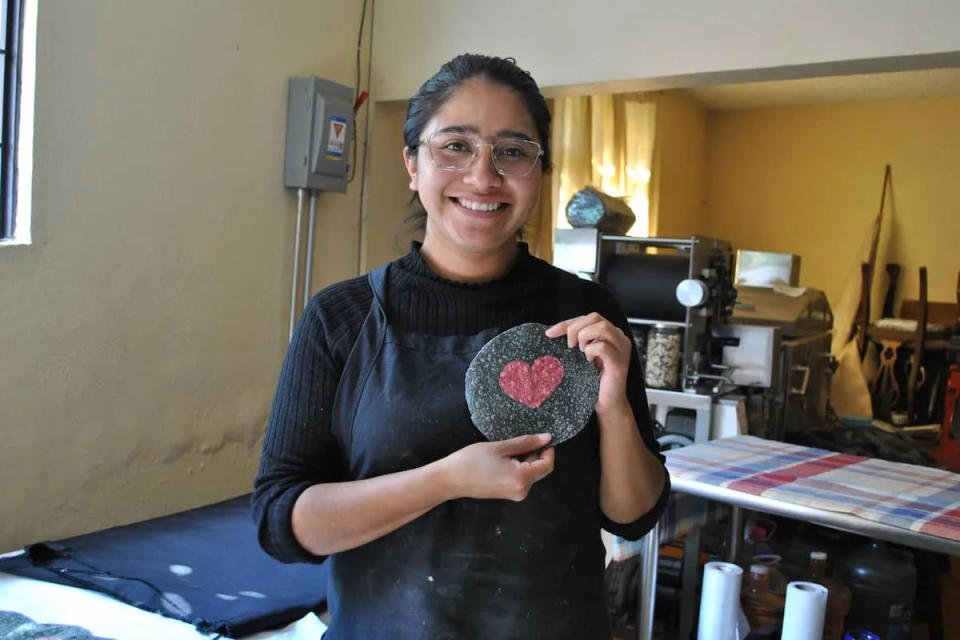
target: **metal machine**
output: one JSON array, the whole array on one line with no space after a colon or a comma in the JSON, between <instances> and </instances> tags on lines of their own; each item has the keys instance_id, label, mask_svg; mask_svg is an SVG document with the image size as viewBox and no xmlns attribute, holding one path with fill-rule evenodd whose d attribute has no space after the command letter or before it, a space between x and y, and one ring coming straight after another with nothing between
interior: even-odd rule
<instances>
[{"instance_id":1,"label":"metal machine","mask_svg":"<svg viewBox=\"0 0 960 640\"><path fill-rule=\"evenodd\" d=\"M823 426L828 412L830 382L834 362L830 352L833 318L831 309L823 291L806 288L755 287L739 285L737 303L728 325L716 328L715 334L739 337L739 345L723 347L723 362L731 367L731 378L735 384L759 391L763 420L756 430L756 435L782 441L788 429L799 429L809 425ZM758 342L758 336L770 335L770 342ZM769 383L765 373L770 370Z\"/></svg>"},{"instance_id":2,"label":"metal machine","mask_svg":"<svg viewBox=\"0 0 960 640\"><path fill-rule=\"evenodd\" d=\"M664 448L745 433L783 441L787 426L804 426L824 419L827 401L832 314L823 292L787 286L796 283L796 260L765 260L755 255L738 263L728 242L701 236L680 239L607 236L590 227L555 231L554 264L607 286L625 311L635 338L644 341L646 394L655 418L666 429L656 437ZM650 375L651 366L656 365L653 336L671 329L681 333L679 365L672 388L651 388L651 380L659 383L664 377ZM685 536L680 620L692 620L699 553L701 531L696 527ZM734 508L730 517L729 557L736 557L743 530L740 508ZM778 286L750 286L752 275L782 281ZM657 535L651 536L646 557L656 559ZM654 561L644 565L648 574L657 575ZM641 628L645 616L652 620L652 611L641 609Z\"/></svg>"},{"instance_id":3,"label":"metal machine","mask_svg":"<svg viewBox=\"0 0 960 640\"><path fill-rule=\"evenodd\" d=\"M689 238L640 238L604 235L594 228L557 229L554 256L555 265L608 286L626 313L638 344L652 330L671 328L681 331L680 372L672 384L653 389L647 376L647 395L658 421L665 424L666 414L674 409L692 410L695 415L691 438L699 441L748 430L744 423L731 428L726 422L746 423L745 414L750 413L749 433L782 440L788 424L807 424L825 420L829 383L829 354L832 313L823 293L809 288L734 286L735 260L729 242L697 235Z\"/></svg>"}]
</instances>

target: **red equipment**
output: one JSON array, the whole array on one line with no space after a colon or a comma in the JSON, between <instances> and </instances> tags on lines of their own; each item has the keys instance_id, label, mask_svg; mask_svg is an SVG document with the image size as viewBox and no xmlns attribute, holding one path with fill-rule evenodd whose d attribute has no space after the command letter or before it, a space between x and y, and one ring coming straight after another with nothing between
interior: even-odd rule
<instances>
[{"instance_id":1,"label":"red equipment","mask_svg":"<svg viewBox=\"0 0 960 640\"><path fill-rule=\"evenodd\" d=\"M950 374L948 379L944 396L944 415L938 444L930 453L936 460L953 471L960 472L960 365L954 364L950 366Z\"/></svg>"}]
</instances>

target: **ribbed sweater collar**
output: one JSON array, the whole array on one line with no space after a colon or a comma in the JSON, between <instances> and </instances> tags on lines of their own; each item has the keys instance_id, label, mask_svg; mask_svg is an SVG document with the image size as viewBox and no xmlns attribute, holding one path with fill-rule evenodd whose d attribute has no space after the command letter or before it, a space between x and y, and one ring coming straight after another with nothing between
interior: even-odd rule
<instances>
[{"instance_id":1,"label":"ribbed sweater collar","mask_svg":"<svg viewBox=\"0 0 960 640\"><path fill-rule=\"evenodd\" d=\"M419 280L421 284L431 284L439 288L475 289L492 289L519 282L523 274L527 272L526 268L533 259L529 252L528 245L522 241L517 243L518 250L515 258L509 270L501 277L486 281L466 283L445 278L435 273L426 262L421 253L422 243L413 241L409 252L396 262L405 276Z\"/></svg>"}]
</instances>

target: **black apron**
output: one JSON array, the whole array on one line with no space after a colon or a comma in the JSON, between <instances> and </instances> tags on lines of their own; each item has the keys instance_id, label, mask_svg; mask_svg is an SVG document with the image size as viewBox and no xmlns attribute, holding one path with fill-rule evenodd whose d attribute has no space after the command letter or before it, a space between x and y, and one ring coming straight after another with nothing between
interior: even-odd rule
<instances>
[{"instance_id":1,"label":"black apron","mask_svg":"<svg viewBox=\"0 0 960 640\"><path fill-rule=\"evenodd\" d=\"M603 560L599 515L599 457L596 418L578 436L557 447L555 472L532 487L525 501L459 499L445 502L408 524L363 546L331 555L329 606L331 623L324 640L395 638L410 640L541 638L610 638L604 597ZM489 329L475 335L439 337L396 330L388 321L386 298L387 264L368 275L375 297L342 373L333 408L333 431L352 481L423 466L484 438L470 420L464 396L464 375L474 355L502 329Z\"/></svg>"}]
</instances>

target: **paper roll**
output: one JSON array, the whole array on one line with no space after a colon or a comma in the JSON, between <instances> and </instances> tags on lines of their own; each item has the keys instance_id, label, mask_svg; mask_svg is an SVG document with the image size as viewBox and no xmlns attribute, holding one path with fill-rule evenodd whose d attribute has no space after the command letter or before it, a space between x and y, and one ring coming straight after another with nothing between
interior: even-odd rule
<instances>
[{"instance_id":1,"label":"paper roll","mask_svg":"<svg viewBox=\"0 0 960 640\"><path fill-rule=\"evenodd\" d=\"M820 640L822 636L828 594L828 590L819 584L809 582L795 581L787 585L781 640Z\"/></svg>"},{"instance_id":2,"label":"paper roll","mask_svg":"<svg viewBox=\"0 0 960 640\"><path fill-rule=\"evenodd\" d=\"M698 640L739 640L740 636L739 622L740 618L740 593L742 569L734 564L722 562L710 562L705 564L697 636Z\"/></svg>"}]
</instances>

